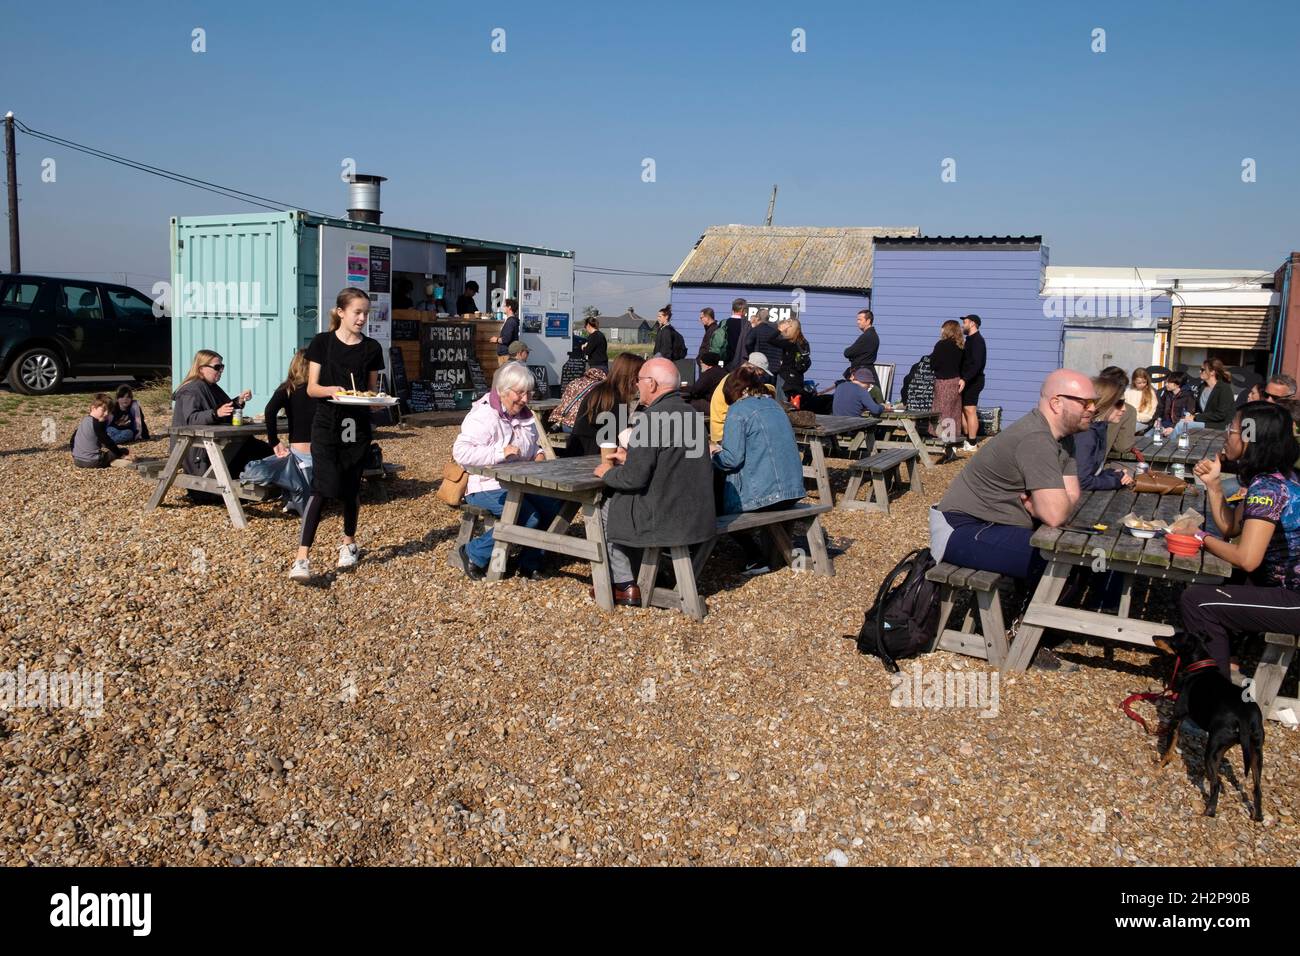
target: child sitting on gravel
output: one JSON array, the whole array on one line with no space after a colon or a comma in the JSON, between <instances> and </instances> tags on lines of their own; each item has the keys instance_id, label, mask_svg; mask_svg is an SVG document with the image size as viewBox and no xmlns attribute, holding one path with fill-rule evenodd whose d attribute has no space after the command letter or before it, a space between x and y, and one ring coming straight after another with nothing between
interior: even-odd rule
<instances>
[{"instance_id":1,"label":"child sitting on gravel","mask_svg":"<svg viewBox=\"0 0 1300 956\"><path fill-rule=\"evenodd\" d=\"M110 407L110 420L106 427L107 435L120 445L140 440L146 440L150 437L140 403L135 400L133 391L129 385L122 384L117 390L116 399Z\"/></svg>"},{"instance_id":2,"label":"child sitting on gravel","mask_svg":"<svg viewBox=\"0 0 1300 956\"><path fill-rule=\"evenodd\" d=\"M115 403L111 397L100 392L91 402L87 416L81 421L71 437L69 444L75 466L85 468L101 468L111 466L130 466L129 451L117 445L107 433L106 424L111 418L110 406Z\"/></svg>"}]
</instances>

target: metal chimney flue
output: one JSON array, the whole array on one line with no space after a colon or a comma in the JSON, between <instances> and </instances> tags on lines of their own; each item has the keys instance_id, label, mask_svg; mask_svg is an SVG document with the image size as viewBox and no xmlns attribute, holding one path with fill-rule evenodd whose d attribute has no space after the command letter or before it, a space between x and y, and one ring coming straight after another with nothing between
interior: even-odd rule
<instances>
[{"instance_id":1,"label":"metal chimney flue","mask_svg":"<svg viewBox=\"0 0 1300 956\"><path fill-rule=\"evenodd\" d=\"M381 221L382 211L380 207L380 185L387 177L364 174L352 174L349 178L349 195L348 218L353 221L377 224Z\"/></svg>"}]
</instances>

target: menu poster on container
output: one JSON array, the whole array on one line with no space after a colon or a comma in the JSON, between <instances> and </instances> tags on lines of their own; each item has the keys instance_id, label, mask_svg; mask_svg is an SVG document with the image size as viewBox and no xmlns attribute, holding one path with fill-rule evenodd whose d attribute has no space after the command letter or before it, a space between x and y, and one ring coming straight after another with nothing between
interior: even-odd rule
<instances>
[{"instance_id":1,"label":"menu poster on container","mask_svg":"<svg viewBox=\"0 0 1300 956\"><path fill-rule=\"evenodd\" d=\"M372 302L365 334L377 341L384 351L386 371L391 367L388 362L388 350L391 343L391 274L392 236L376 233L362 233L367 241L358 241L358 231L323 225L319 227L319 274L318 331L327 331L330 326L330 313L334 307L337 294L346 287L354 287L366 292Z\"/></svg>"},{"instance_id":2,"label":"menu poster on container","mask_svg":"<svg viewBox=\"0 0 1300 956\"><path fill-rule=\"evenodd\" d=\"M567 315L570 331L576 323L573 294L574 284L574 259L568 256L519 253L520 294L525 318L535 318L539 327L528 340L530 364L545 365L549 370L549 382L558 382L571 347L571 339L568 334L556 334L560 324L556 317Z\"/></svg>"},{"instance_id":3,"label":"menu poster on container","mask_svg":"<svg viewBox=\"0 0 1300 956\"><path fill-rule=\"evenodd\" d=\"M546 319L545 336L564 338L569 336L569 329L570 313L546 312Z\"/></svg>"},{"instance_id":4,"label":"menu poster on container","mask_svg":"<svg viewBox=\"0 0 1300 956\"><path fill-rule=\"evenodd\" d=\"M379 245L370 245L369 250L369 275L370 279L369 292L374 293L391 293L391 248Z\"/></svg>"},{"instance_id":5,"label":"menu poster on container","mask_svg":"<svg viewBox=\"0 0 1300 956\"><path fill-rule=\"evenodd\" d=\"M523 267L522 272L522 303L525 312L541 310L543 304L542 291L542 277L540 272L529 267Z\"/></svg>"}]
</instances>

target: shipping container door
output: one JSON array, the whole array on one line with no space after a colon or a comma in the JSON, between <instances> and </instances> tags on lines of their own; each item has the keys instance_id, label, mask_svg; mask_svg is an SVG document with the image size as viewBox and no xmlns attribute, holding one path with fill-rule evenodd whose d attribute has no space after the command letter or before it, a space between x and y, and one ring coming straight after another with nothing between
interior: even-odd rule
<instances>
[{"instance_id":1,"label":"shipping container door","mask_svg":"<svg viewBox=\"0 0 1300 956\"><path fill-rule=\"evenodd\" d=\"M298 339L296 307L297 222L293 213L264 216L196 217L177 220L174 235L172 309L173 313L172 360L174 382L183 378L197 349L209 349L222 354L226 368L220 384L230 395L249 388L254 393L248 408L255 413L261 411L274 388L283 380Z\"/></svg>"}]
</instances>

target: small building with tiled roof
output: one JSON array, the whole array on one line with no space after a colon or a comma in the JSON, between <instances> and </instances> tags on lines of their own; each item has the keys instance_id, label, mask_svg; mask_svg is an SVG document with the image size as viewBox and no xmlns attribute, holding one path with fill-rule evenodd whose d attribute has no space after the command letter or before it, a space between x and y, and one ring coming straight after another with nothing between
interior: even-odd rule
<instances>
[{"instance_id":1,"label":"small building with tiled roof","mask_svg":"<svg viewBox=\"0 0 1300 956\"><path fill-rule=\"evenodd\" d=\"M632 343L648 343L653 336L653 323L638 314L631 307L619 316L598 316L599 327L609 342Z\"/></svg>"},{"instance_id":2,"label":"small building with tiled roof","mask_svg":"<svg viewBox=\"0 0 1300 956\"><path fill-rule=\"evenodd\" d=\"M844 371L843 350L857 338L856 317L859 310L870 306L875 240L884 237L916 237L919 227L831 227L720 225L708 227L678 267L670 282L674 319L694 356L700 336L688 333L697 328L700 308L712 307L719 321L729 316L733 299L746 298L752 315L765 307L772 318L796 315L812 347L812 366L806 375L820 387L830 386Z\"/></svg>"}]
</instances>

